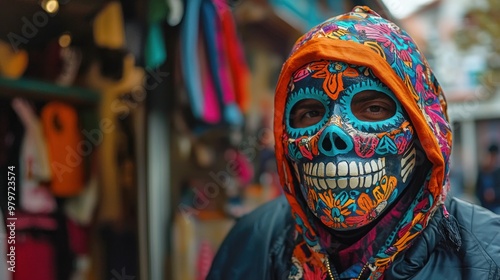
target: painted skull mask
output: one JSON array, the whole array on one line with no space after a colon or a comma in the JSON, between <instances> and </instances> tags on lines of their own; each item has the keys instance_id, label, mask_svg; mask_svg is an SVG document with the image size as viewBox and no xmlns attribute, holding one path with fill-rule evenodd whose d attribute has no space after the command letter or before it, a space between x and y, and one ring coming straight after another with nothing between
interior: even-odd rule
<instances>
[{"instance_id":1,"label":"painted skull mask","mask_svg":"<svg viewBox=\"0 0 500 280\"><path fill-rule=\"evenodd\" d=\"M349 65L343 62L325 61L317 61L308 64L296 71L292 77L285 108L285 132L284 137L286 153L292 164L303 194L312 213L320 219L324 225L335 230L347 230L359 228L376 219L404 190L411 180L415 170L416 156L414 130L402 106L393 93L366 67Z\"/></svg>"}]
</instances>

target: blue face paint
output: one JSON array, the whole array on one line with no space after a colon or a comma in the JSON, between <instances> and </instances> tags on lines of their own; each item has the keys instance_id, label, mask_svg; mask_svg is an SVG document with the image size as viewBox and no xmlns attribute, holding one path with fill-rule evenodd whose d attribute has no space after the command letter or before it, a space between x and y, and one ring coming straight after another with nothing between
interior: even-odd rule
<instances>
[{"instance_id":1,"label":"blue face paint","mask_svg":"<svg viewBox=\"0 0 500 280\"><path fill-rule=\"evenodd\" d=\"M301 76L292 82L290 92L287 99L284 119L286 131L285 139L288 146L288 157L292 163L303 194L311 211L328 227L338 230L347 230L362 227L378 217L403 191L411 180L415 167L416 152L413 144L414 140L413 129L405 112L392 91L387 87L365 67L359 67L337 62L329 62L326 72L314 63L325 65L324 61L311 63L300 69ZM320 110L299 107L298 103L305 100L311 101L318 106L322 106ZM300 114L294 116L297 106Z\"/></svg>"},{"instance_id":2,"label":"blue face paint","mask_svg":"<svg viewBox=\"0 0 500 280\"><path fill-rule=\"evenodd\" d=\"M290 117L292 108L299 102L308 99L314 99L318 101L323 105L326 110L322 120L316 124L312 126L305 128L293 128L290 123L290 119L288 118L284 121L286 121L287 132L295 138L305 135L311 135L317 131L323 126L325 125L328 120L328 115L331 115L329 110L331 101L329 97L321 91L317 89L313 88L301 88L295 92L290 94L285 110L285 115Z\"/></svg>"},{"instance_id":3,"label":"blue face paint","mask_svg":"<svg viewBox=\"0 0 500 280\"><path fill-rule=\"evenodd\" d=\"M350 85L344 92L340 101L340 112L344 112L346 121L352 124L354 128L361 131L373 133L386 131L391 128L401 125L405 119L403 110L399 102L396 98L393 92L380 82L373 79L365 79L367 80ZM369 90L381 92L390 97L394 102L396 106L396 113L388 119L372 122L359 120L353 113L351 110L351 103L353 99L358 93Z\"/></svg>"}]
</instances>

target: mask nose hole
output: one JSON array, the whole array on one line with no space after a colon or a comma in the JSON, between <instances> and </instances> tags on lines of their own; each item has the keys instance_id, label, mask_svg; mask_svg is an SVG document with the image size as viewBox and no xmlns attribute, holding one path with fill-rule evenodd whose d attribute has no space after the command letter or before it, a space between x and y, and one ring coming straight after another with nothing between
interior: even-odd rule
<instances>
[{"instance_id":1,"label":"mask nose hole","mask_svg":"<svg viewBox=\"0 0 500 280\"><path fill-rule=\"evenodd\" d=\"M343 154L347 153L352 150L353 146L353 142L349 136L345 131L340 128L336 126L330 126L325 129L320 137L319 149L322 154L329 156L333 156L339 154Z\"/></svg>"},{"instance_id":2,"label":"mask nose hole","mask_svg":"<svg viewBox=\"0 0 500 280\"><path fill-rule=\"evenodd\" d=\"M332 147L332 141L324 141L322 142L322 146L323 150L328 151L332 150L333 147L334 147L339 150L344 150L348 147L347 146L346 142L339 137L334 137L333 145Z\"/></svg>"}]
</instances>

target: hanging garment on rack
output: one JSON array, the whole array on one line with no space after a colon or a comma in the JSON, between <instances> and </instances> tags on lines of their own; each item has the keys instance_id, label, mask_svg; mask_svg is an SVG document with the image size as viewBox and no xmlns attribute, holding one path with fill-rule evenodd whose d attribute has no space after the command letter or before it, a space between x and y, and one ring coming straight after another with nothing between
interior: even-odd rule
<instances>
[{"instance_id":1,"label":"hanging garment on rack","mask_svg":"<svg viewBox=\"0 0 500 280\"><path fill-rule=\"evenodd\" d=\"M54 246L54 233L58 227L57 221L48 215L33 214L23 213L16 210L16 271L13 275L13 280L29 280L34 279L35 274L37 280L52 280L57 279L56 264L56 254Z\"/></svg>"},{"instance_id":2,"label":"hanging garment on rack","mask_svg":"<svg viewBox=\"0 0 500 280\"><path fill-rule=\"evenodd\" d=\"M198 42L199 66L200 70L201 82L203 90L203 98L204 102L203 106L204 116L204 122L211 124L218 124L221 120L221 105L223 105L219 102L218 95L216 86L214 83L214 77L215 73L210 70L208 63L208 57L213 54L207 53L206 44L203 40L201 32L200 32Z\"/></svg>"},{"instance_id":3,"label":"hanging garment on rack","mask_svg":"<svg viewBox=\"0 0 500 280\"><path fill-rule=\"evenodd\" d=\"M249 90L250 73L244 55L244 50L238 37L238 35L232 12L225 0L213 0L218 14L221 20L222 36L230 69L231 76L233 81L234 90L236 101L242 112L246 112L250 105L250 88Z\"/></svg>"},{"instance_id":4,"label":"hanging garment on rack","mask_svg":"<svg viewBox=\"0 0 500 280\"><path fill-rule=\"evenodd\" d=\"M66 225L66 219L60 210L50 214L34 214L16 210L16 271L13 280L30 280L35 278L38 280L68 280L74 268L74 254L71 250L68 239L68 231Z\"/></svg>"},{"instance_id":5,"label":"hanging garment on rack","mask_svg":"<svg viewBox=\"0 0 500 280\"><path fill-rule=\"evenodd\" d=\"M197 45L198 45L200 9L202 0L191 0L186 2L186 9L184 17L184 21L181 28L180 48L181 52L181 66L182 74L186 88L188 94L192 112L195 118L201 120L205 120L203 105L205 101L202 94L203 91L201 81L198 50Z\"/></svg>"},{"instance_id":6,"label":"hanging garment on rack","mask_svg":"<svg viewBox=\"0 0 500 280\"><path fill-rule=\"evenodd\" d=\"M181 62L182 72L192 111L195 118L209 124L215 124L212 113L215 109L214 103L206 100L212 95L212 89L206 87L206 74L202 63L208 64L213 84L217 94L219 108L225 123L233 125L242 125L243 121L242 111L247 110L249 105L249 72L244 59L242 47L237 37L235 24L231 12L226 3L220 1L214 2L210 0L193 0L186 3L186 10L181 31ZM196 51L196 46L200 46L200 40L204 41L205 55ZM199 38L199 33L203 34L203 38Z\"/></svg>"},{"instance_id":7,"label":"hanging garment on rack","mask_svg":"<svg viewBox=\"0 0 500 280\"><path fill-rule=\"evenodd\" d=\"M16 271L14 274L13 280L29 280L34 279L33 276L36 275L36 280L52 280L56 279L55 275L56 275L54 268L54 251L50 239L47 237L42 235L36 237L29 234L19 233L18 236L19 241L16 245L16 257L17 263Z\"/></svg>"},{"instance_id":8,"label":"hanging garment on rack","mask_svg":"<svg viewBox=\"0 0 500 280\"><path fill-rule=\"evenodd\" d=\"M223 43L223 36L221 28L221 22L216 11L214 4L211 0L203 0L201 7L201 23L206 44L207 59L213 81L217 94L219 106L221 107L225 122L234 125L243 125L243 117L235 101L234 93L232 85L230 84L227 61L227 51ZM211 108L206 108L206 110L211 110Z\"/></svg>"},{"instance_id":9,"label":"hanging garment on rack","mask_svg":"<svg viewBox=\"0 0 500 280\"><path fill-rule=\"evenodd\" d=\"M19 169L20 173L18 184L21 193L20 206L23 210L34 213L50 213L55 209L56 203L54 198L46 186L46 183L50 181L52 177L47 151L47 147L43 133L43 129L40 120L27 100L16 98L12 100L12 107L19 117L23 124L25 132L21 146L20 163Z\"/></svg>"},{"instance_id":10,"label":"hanging garment on rack","mask_svg":"<svg viewBox=\"0 0 500 280\"><path fill-rule=\"evenodd\" d=\"M50 188L53 194L57 197L69 197L74 196L80 193L84 187L85 173L85 157L89 155L92 151L93 147L88 141L83 141L79 128L78 117L76 110L72 107L66 104L57 101L53 101L46 104L42 109L41 115L44 131L46 136L50 163L51 163L52 177Z\"/></svg>"}]
</instances>

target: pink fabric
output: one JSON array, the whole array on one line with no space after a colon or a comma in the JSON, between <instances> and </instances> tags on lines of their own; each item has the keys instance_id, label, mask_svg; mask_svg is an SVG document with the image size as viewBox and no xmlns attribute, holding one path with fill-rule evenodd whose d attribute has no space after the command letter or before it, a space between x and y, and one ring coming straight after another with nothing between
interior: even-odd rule
<instances>
[{"instance_id":1,"label":"pink fabric","mask_svg":"<svg viewBox=\"0 0 500 280\"><path fill-rule=\"evenodd\" d=\"M214 250L211 245L207 240L202 240L200 244L199 250L199 254L197 260L197 272L198 270L197 280L205 280L208 274L213 260L215 255Z\"/></svg>"},{"instance_id":2,"label":"pink fabric","mask_svg":"<svg viewBox=\"0 0 500 280\"><path fill-rule=\"evenodd\" d=\"M57 221L49 215L43 214L33 214L28 212L24 212L17 210L15 218L17 218L16 223L16 230L25 230L34 228L49 231L53 231L57 229Z\"/></svg>"},{"instance_id":3,"label":"pink fabric","mask_svg":"<svg viewBox=\"0 0 500 280\"><path fill-rule=\"evenodd\" d=\"M203 40L202 35L200 32L198 42L198 47L200 68L202 81L202 87L204 99L203 106L203 112L202 112L204 121L208 123L218 123L221 119L221 110L218 103L216 90L211 75L209 68L207 64L207 57Z\"/></svg>"}]
</instances>

